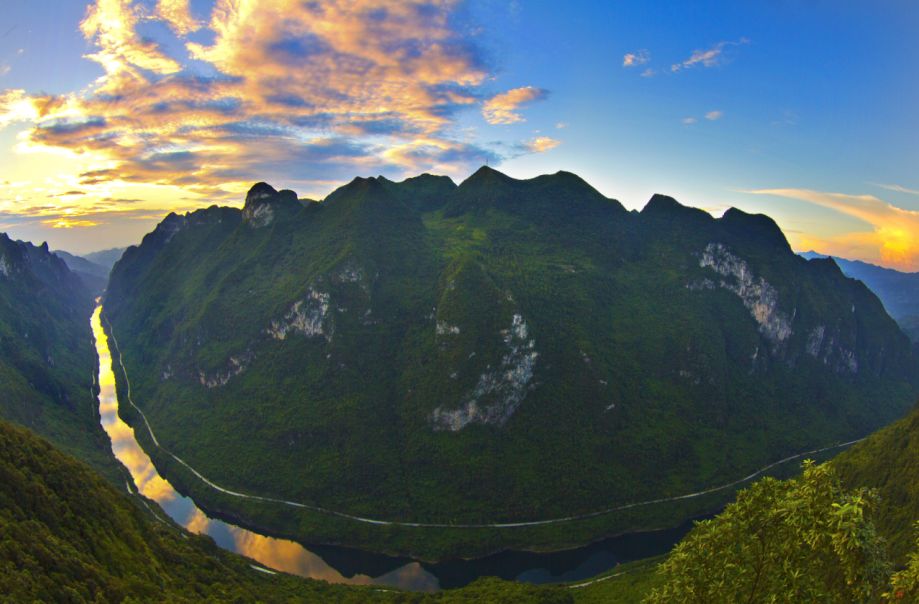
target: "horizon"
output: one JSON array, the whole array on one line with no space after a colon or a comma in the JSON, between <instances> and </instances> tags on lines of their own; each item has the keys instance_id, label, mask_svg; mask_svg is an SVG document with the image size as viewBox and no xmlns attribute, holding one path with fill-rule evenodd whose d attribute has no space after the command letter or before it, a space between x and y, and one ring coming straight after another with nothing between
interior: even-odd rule
<instances>
[{"instance_id":1,"label":"horizon","mask_svg":"<svg viewBox=\"0 0 919 604\"><path fill-rule=\"evenodd\" d=\"M739 6L715 0L690 7L578 1L561 13L548 5L486 0L389 3L373 1L305 5L284 1L258 6L219 0L106 0L61 2L52 21L32 2L13 0L5 10L8 25L0 30L0 229L12 237L80 254L138 243L170 211L185 212L214 204L239 206L249 185L261 180L318 199L360 174L378 174L397 181L426 171L461 180L483 163L519 180L565 169L630 209L639 209L657 192L718 217L729 207L772 216L796 251L813 251L901 270L919 271L919 184L914 173L919 153L913 134L919 125L919 85L910 76L919 66L919 11L905 2L835 6Z\"/></svg>"}]
</instances>

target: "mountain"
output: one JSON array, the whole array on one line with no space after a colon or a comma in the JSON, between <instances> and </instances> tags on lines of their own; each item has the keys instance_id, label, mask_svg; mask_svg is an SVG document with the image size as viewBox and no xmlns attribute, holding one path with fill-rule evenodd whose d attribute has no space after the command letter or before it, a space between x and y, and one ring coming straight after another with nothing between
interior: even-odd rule
<instances>
[{"instance_id":1,"label":"mountain","mask_svg":"<svg viewBox=\"0 0 919 604\"><path fill-rule=\"evenodd\" d=\"M126 421L153 427L158 447L145 429L136 432L162 472L210 511L256 528L313 542L337 543L434 559L471 556L505 548L558 549L615 533L671 525L724 504L733 488L691 498L631 507L725 485L790 455L860 437L905 413L917 396L917 372L909 341L864 284L845 277L833 261L800 259L771 219L731 209L718 219L658 194L640 212L628 211L570 172L518 181L485 166L457 187L449 178L424 175L397 183L383 178L356 178L318 203L300 203L295 193L259 183L248 193L243 210L216 206L183 215L171 214L115 265L104 304L138 408ZM187 467L227 490L269 498L269 502L216 491ZM121 396L128 397L126 375L118 375Z\"/></svg>"},{"instance_id":2,"label":"mountain","mask_svg":"<svg viewBox=\"0 0 919 604\"><path fill-rule=\"evenodd\" d=\"M908 273L882 267L856 260L832 257L846 275L864 282L880 299L888 312L900 325L913 342L919 341L919 273ZM830 257L811 251L800 254L806 258L825 258Z\"/></svg>"},{"instance_id":3,"label":"mountain","mask_svg":"<svg viewBox=\"0 0 919 604\"><path fill-rule=\"evenodd\" d=\"M83 258L97 265L104 267L107 271L111 270L112 266L118 261L126 248L111 248L103 250L89 253L84 255Z\"/></svg>"},{"instance_id":4,"label":"mountain","mask_svg":"<svg viewBox=\"0 0 919 604\"><path fill-rule=\"evenodd\" d=\"M55 250L53 253L63 259L66 264L71 271L80 277L86 287L92 294L97 295L101 294L104 290L108 280L110 269L79 256L74 255L62 250Z\"/></svg>"},{"instance_id":5,"label":"mountain","mask_svg":"<svg viewBox=\"0 0 919 604\"><path fill-rule=\"evenodd\" d=\"M255 569L251 560L221 550L210 538L190 534L160 516L154 516L151 509L106 483L91 469L25 429L0 421L0 578L0 594L8 602L202 602L399 602L403 603L452 602L571 602L571 596L561 588L529 586L485 578L463 589L435 594L408 594L389 589L343 586Z\"/></svg>"},{"instance_id":6,"label":"mountain","mask_svg":"<svg viewBox=\"0 0 919 604\"><path fill-rule=\"evenodd\" d=\"M31 244L12 240L5 234L0 234L0 384L4 393L0 400L0 417L28 427L50 439L64 450L89 462L111 479L120 483L123 475L111 454L109 440L98 423L97 402L94 395L96 359L89 319L93 306L92 295L78 276L69 270L62 259L48 250L47 244L37 247Z\"/></svg>"}]
</instances>

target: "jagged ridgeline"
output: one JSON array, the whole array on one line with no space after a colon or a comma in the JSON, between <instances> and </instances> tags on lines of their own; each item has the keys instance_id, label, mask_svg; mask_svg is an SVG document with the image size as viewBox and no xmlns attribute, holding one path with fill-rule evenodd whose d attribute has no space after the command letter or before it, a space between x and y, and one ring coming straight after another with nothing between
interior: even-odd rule
<instances>
[{"instance_id":1,"label":"jagged ridgeline","mask_svg":"<svg viewBox=\"0 0 919 604\"><path fill-rule=\"evenodd\" d=\"M70 271L62 259L49 252L47 244L39 246L12 240L5 234L0 234L0 396L0 417L24 425L49 438L66 451L87 461L111 479L118 479L117 463L111 455L110 445L97 420L96 401L93 390L96 361L89 321L93 306L91 294L79 277Z\"/></svg>"},{"instance_id":2,"label":"jagged ridgeline","mask_svg":"<svg viewBox=\"0 0 919 604\"><path fill-rule=\"evenodd\" d=\"M640 212L629 212L573 174L563 172L522 181L484 167L458 186L446 177L424 175L398 183L382 178L356 179L317 203L260 183L249 192L243 209L213 207L181 216L172 214L115 265L104 305L130 378L134 402L143 410L161 445L226 489L308 504L373 519L440 524L512 523L582 515L637 502L682 495L733 481L786 456L860 437L902 414L916 397L916 365L908 341L865 285L845 277L831 260L806 260L795 255L772 219L731 209L720 220L658 195ZM731 489L678 502L641 506L581 520L511 528L425 528L371 525L298 508L222 495L195 478L139 430L138 434L166 474L213 511L286 535L426 556L471 555L506 547L550 548L579 543L614 532L662 526L715 507L732 496Z\"/></svg>"}]
</instances>

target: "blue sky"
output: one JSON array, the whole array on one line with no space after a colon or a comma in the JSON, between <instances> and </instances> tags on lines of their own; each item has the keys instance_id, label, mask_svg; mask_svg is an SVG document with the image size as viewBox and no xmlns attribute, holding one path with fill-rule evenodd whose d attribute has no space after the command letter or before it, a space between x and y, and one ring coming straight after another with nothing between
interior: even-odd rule
<instances>
[{"instance_id":1,"label":"blue sky","mask_svg":"<svg viewBox=\"0 0 919 604\"><path fill-rule=\"evenodd\" d=\"M355 175L382 174L398 179L423 171L442 172L460 180L486 160L520 179L562 169L578 173L604 193L638 209L657 191L718 215L730 206L773 215L797 249L808 248L919 271L919 83L919 6L912 2L550 2L341 0L311 3L208 1L159 0L78 2L5 0L0 40L0 224L14 236L80 252L136 242L167 211L192 209L213 203L239 204L248 185L260 179L318 198Z\"/></svg>"}]
</instances>

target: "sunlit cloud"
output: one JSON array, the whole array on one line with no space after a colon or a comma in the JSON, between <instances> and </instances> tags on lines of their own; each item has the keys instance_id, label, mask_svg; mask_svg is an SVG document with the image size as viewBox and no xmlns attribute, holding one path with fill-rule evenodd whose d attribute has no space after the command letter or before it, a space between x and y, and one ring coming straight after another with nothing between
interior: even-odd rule
<instances>
[{"instance_id":1,"label":"sunlit cloud","mask_svg":"<svg viewBox=\"0 0 919 604\"><path fill-rule=\"evenodd\" d=\"M644 78L648 78L653 77L657 75L657 71L655 69L651 68L647 68L641 72L640 76Z\"/></svg>"},{"instance_id":2,"label":"sunlit cloud","mask_svg":"<svg viewBox=\"0 0 919 604\"><path fill-rule=\"evenodd\" d=\"M644 65L650 61L650 51L643 49L632 53L628 53L624 55L622 65L623 67L628 68Z\"/></svg>"},{"instance_id":3,"label":"sunlit cloud","mask_svg":"<svg viewBox=\"0 0 919 604\"><path fill-rule=\"evenodd\" d=\"M557 147L560 143L560 141L547 136L540 136L524 143L527 150L533 153L540 153L548 151Z\"/></svg>"},{"instance_id":4,"label":"sunlit cloud","mask_svg":"<svg viewBox=\"0 0 919 604\"><path fill-rule=\"evenodd\" d=\"M11 69L12 69L10 65L6 64L0 64L0 77L4 76L10 73Z\"/></svg>"},{"instance_id":5,"label":"sunlit cloud","mask_svg":"<svg viewBox=\"0 0 919 604\"><path fill-rule=\"evenodd\" d=\"M860 220L873 230L846 233L830 238L818 238L802 234L797 237L799 249L815 249L821 252L847 258L861 258L888 266L908 270L919 270L919 212L898 207L871 195L852 195L791 188L787 189L764 189L744 191L749 194L774 196L799 200L832 209Z\"/></svg>"},{"instance_id":6,"label":"sunlit cloud","mask_svg":"<svg viewBox=\"0 0 919 604\"><path fill-rule=\"evenodd\" d=\"M90 6L80 26L81 31L86 39L95 44L97 50L86 57L100 63L109 75L113 76L125 71L137 77L143 77L136 71L140 69L160 74L167 74L179 72L181 68L178 62L166 55L153 40L139 36L136 27L141 17L140 9L129 0L98 0L95 4Z\"/></svg>"},{"instance_id":7,"label":"sunlit cloud","mask_svg":"<svg viewBox=\"0 0 919 604\"><path fill-rule=\"evenodd\" d=\"M524 119L517 111L522 105L546 98L548 91L530 86L516 88L500 94L496 95L484 103L482 110L485 120L491 124L510 124L524 121Z\"/></svg>"},{"instance_id":8,"label":"sunlit cloud","mask_svg":"<svg viewBox=\"0 0 919 604\"><path fill-rule=\"evenodd\" d=\"M713 110L705 113L705 119L711 121L715 121L723 117L724 114L723 111L717 110Z\"/></svg>"},{"instance_id":9,"label":"sunlit cloud","mask_svg":"<svg viewBox=\"0 0 919 604\"><path fill-rule=\"evenodd\" d=\"M682 119L681 122L685 125L690 125L694 124L698 121L696 117L689 116Z\"/></svg>"},{"instance_id":10,"label":"sunlit cloud","mask_svg":"<svg viewBox=\"0 0 919 604\"><path fill-rule=\"evenodd\" d=\"M166 22L175 33L181 36L185 36L200 29L204 24L197 20L192 16L189 4L189 0L158 0L156 7L156 16L160 19Z\"/></svg>"},{"instance_id":11,"label":"sunlit cloud","mask_svg":"<svg viewBox=\"0 0 919 604\"><path fill-rule=\"evenodd\" d=\"M523 144L541 152L552 147L550 140L477 143L458 126L460 113L480 109L490 124L523 122L520 107L547 96L545 90L528 85L489 97L484 86L495 78L483 51L454 18L460 0L332 0L325 2L216 0L208 13L190 0L95 0L78 26L90 47L84 57L101 65L105 74L83 89L56 95L0 89L0 128L18 126L14 152L37 157L30 170L17 171L18 186L0 187L0 213L19 216L63 229L104 224L107 216L121 220L165 209L191 209L212 203L238 202L253 181L263 180L316 187L299 193L321 197L334 185L361 173L403 175L426 170L458 175L479 164L513 156ZM141 208L120 211L124 199L142 199ZM36 196L54 201L38 215ZM68 215L60 209L66 203L83 208ZM60 162L37 161L50 154L67 159ZM79 200L68 200L67 191L84 191ZM150 37L164 33L175 38L161 40Z\"/></svg>"},{"instance_id":12,"label":"sunlit cloud","mask_svg":"<svg viewBox=\"0 0 919 604\"><path fill-rule=\"evenodd\" d=\"M681 62L671 65L671 71L674 72L699 66L710 68L723 64L725 60L724 52L726 48L737 46L749 43L749 39L745 38L735 41L722 41L707 49L694 50L691 54L689 58Z\"/></svg>"}]
</instances>

